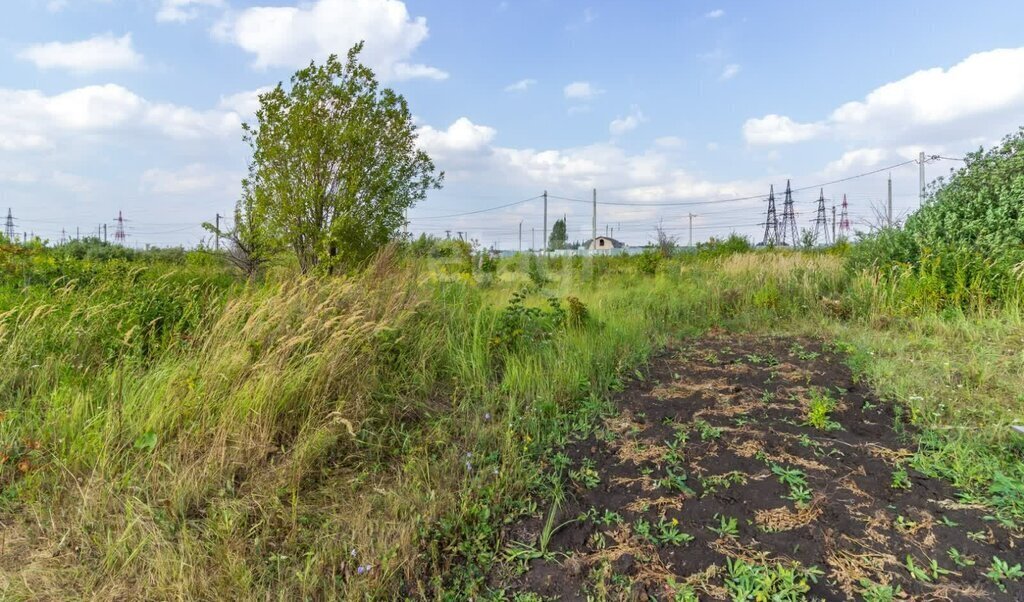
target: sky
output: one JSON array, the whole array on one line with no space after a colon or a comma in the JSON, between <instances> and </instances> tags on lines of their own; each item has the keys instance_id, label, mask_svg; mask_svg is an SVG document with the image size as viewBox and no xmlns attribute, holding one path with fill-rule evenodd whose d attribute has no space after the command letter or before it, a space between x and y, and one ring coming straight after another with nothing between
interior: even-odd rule
<instances>
[{"instance_id":1,"label":"sky","mask_svg":"<svg viewBox=\"0 0 1024 602\"><path fill-rule=\"evenodd\" d=\"M286 80L296 69L365 40L364 60L385 83L407 97L418 126L420 145L446 174L446 184L411 211L409 230L443 236L462 232L484 245L516 250L542 244L544 190L549 193L549 225L565 215L570 240L590 239L593 190L598 192L598 229L630 244L645 244L659 226L686 244L692 215L694 243L736 232L761 240L767 192L774 185L780 212L787 179L792 181L798 226L812 228L818 194L824 196L829 218L845 194L854 230L866 229L884 200L890 174L897 217L918 206L918 152L944 157L925 163L929 181L957 167L966 152L993 145L1024 123L1024 4L1017 0L880 2L639 0L629 2L557 0L9 0L0 28L0 211L11 208L18 229L54 241L106 225L112 237L120 213L130 245L196 245L209 237L199 224L232 213L249 158L240 123L253 120L259 92Z\"/></svg>"}]
</instances>

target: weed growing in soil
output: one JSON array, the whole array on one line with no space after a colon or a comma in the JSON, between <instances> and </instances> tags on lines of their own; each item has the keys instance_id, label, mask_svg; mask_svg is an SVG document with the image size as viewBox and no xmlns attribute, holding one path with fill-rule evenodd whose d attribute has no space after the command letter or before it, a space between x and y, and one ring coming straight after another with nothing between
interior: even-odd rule
<instances>
[{"instance_id":1,"label":"weed growing in soil","mask_svg":"<svg viewBox=\"0 0 1024 602\"><path fill-rule=\"evenodd\" d=\"M781 564L767 565L752 564L740 559L727 558L727 576L725 580L726 588L733 600L741 601L750 600L767 600L783 602L796 602L805 599L811 584L817 583L818 578L824 573L816 567L804 568L800 566L786 566Z\"/></svg>"},{"instance_id":2,"label":"weed growing in soil","mask_svg":"<svg viewBox=\"0 0 1024 602\"><path fill-rule=\"evenodd\" d=\"M738 527L738 520L734 517L728 517L724 515L715 514L715 518L719 521L717 526L710 526L709 529L720 537L725 537L734 538L738 537L739 532Z\"/></svg>"},{"instance_id":3,"label":"weed growing in soil","mask_svg":"<svg viewBox=\"0 0 1024 602\"><path fill-rule=\"evenodd\" d=\"M790 489L790 494L785 499L790 499L799 504L805 504L811 499L812 495L806 480L806 474L798 468L787 468L776 463L769 463L772 473L776 475L780 483L786 486Z\"/></svg>"},{"instance_id":4,"label":"weed growing in soil","mask_svg":"<svg viewBox=\"0 0 1024 602\"><path fill-rule=\"evenodd\" d=\"M720 438L722 434L722 429L715 427L703 420L696 420L693 425L697 430L702 441L712 441Z\"/></svg>"},{"instance_id":5,"label":"weed growing in soil","mask_svg":"<svg viewBox=\"0 0 1024 602\"><path fill-rule=\"evenodd\" d=\"M976 565L976 560L972 557L962 553L954 547L951 547L947 553L950 558L957 567L964 568Z\"/></svg>"},{"instance_id":6,"label":"weed growing in soil","mask_svg":"<svg viewBox=\"0 0 1024 602\"><path fill-rule=\"evenodd\" d=\"M911 488L911 482L907 472L903 467L899 467L892 472L890 487L894 489L907 490Z\"/></svg>"},{"instance_id":7,"label":"weed growing in soil","mask_svg":"<svg viewBox=\"0 0 1024 602\"><path fill-rule=\"evenodd\" d=\"M694 491L687 485L687 474L683 471L675 472L670 468L666 468L667 476L659 481L661 487L669 491L674 491L688 495L694 495Z\"/></svg>"},{"instance_id":8,"label":"weed growing in soil","mask_svg":"<svg viewBox=\"0 0 1024 602\"><path fill-rule=\"evenodd\" d=\"M575 482L582 485L588 489L592 489L600 483L600 476L595 467L596 465L593 459L586 458L581 461L581 467L577 470L573 470L569 472L570 478Z\"/></svg>"},{"instance_id":9,"label":"weed growing in soil","mask_svg":"<svg viewBox=\"0 0 1024 602\"><path fill-rule=\"evenodd\" d=\"M865 602L892 602L897 599L902 599L904 596L900 586L878 584L862 577L859 581L860 589L860 594Z\"/></svg>"},{"instance_id":10,"label":"weed growing in soil","mask_svg":"<svg viewBox=\"0 0 1024 602\"><path fill-rule=\"evenodd\" d=\"M1011 566L1007 562L1002 560L998 557L994 557L988 571L985 575L996 584L999 589L1004 592L1006 591L1006 581L1015 580L1019 580L1024 576L1024 572L1020 563Z\"/></svg>"},{"instance_id":11,"label":"weed growing in soil","mask_svg":"<svg viewBox=\"0 0 1024 602\"><path fill-rule=\"evenodd\" d=\"M805 416L806 424L823 431L833 431L842 429L840 424L830 418L831 412L835 409L837 404L836 400L829 396L827 392L819 388L811 389L810 398Z\"/></svg>"},{"instance_id":12,"label":"weed growing in soil","mask_svg":"<svg viewBox=\"0 0 1024 602\"><path fill-rule=\"evenodd\" d=\"M658 526L657 541L662 544L679 546L694 540L693 536L680 530L678 526L678 520L674 518L668 521L663 517L659 520Z\"/></svg>"}]
</instances>

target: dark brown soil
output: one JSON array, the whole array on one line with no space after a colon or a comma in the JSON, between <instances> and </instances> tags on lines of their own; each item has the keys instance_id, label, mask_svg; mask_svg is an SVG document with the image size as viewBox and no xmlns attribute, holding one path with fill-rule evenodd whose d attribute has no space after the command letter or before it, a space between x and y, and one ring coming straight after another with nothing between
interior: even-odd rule
<instances>
[{"instance_id":1,"label":"dark brown soil","mask_svg":"<svg viewBox=\"0 0 1024 602\"><path fill-rule=\"evenodd\" d=\"M702 599L729 599L727 558L767 567L816 567L820 572L804 596L831 600L862 599L865 584L898 585L904 598L1024 600L1024 582L1007 580L1005 594L986 575L994 556L1016 565L1024 555L1013 535L988 516L986 509L958 503L956 492L944 481L928 478L910 468L911 438L894 427L898 422L891 405L880 401L863 385L855 382L843 359L816 341L802 339L711 335L661 355L652 362L645 377L630 384L617 398L618 412L586 440L570 443L563 452L572 461L560 471L566 479L566 499L558 508L555 532L543 558L538 558L539 536L553 502L539 498L537 515L507 528L508 550L530 549L533 555L509 555L492 576L492 585L509 593L532 592L548 599L671 599L684 583ZM835 403L827 419L836 423L825 429L806 424L811 401L826 396ZM799 470L810 496L798 504L773 470ZM660 524L691 535L693 540L674 544L658 538ZM736 519L736 535L714 533L724 517ZM952 547L975 564L959 567L949 554ZM930 579L915 578L907 567L908 556ZM664 479L673 475L686 478L679 488ZM907 471L903 487L895 487L900 471ZM550 471L558 471L559 458L550 458ZM646 522L653 537L642 536ZM674 454L668 442L680 441ZM934 571L932 561L948 572Z\"/></svg>"}]
</instances>

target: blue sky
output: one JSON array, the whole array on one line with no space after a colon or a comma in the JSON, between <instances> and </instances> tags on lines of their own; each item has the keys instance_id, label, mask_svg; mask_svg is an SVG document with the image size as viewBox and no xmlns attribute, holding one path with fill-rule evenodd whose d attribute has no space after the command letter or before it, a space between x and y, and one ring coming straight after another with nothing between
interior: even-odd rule
<instances>
[{"instance_id":1,"label":"blue sky","mask_svg":"<svg viewBox=\"0 0 1024 602\"><path fill-rule=\"evenodd\" d=\"M1012 1L883 3L637 1L633 2L389 0L240 1L236 0L20 0L8 4L0 31L0 208L12 207L20 228L57 241L62 231L92 231L124 211L133 244L195 244L205 235L197 223L232 210L247 159L238 124L250 117L257 90L286 79L296 67L365 38L367 62L408 99L421 127L421 144L447 173L447 185L411 213L413 232L465 231L485 244L516 248L519 223L540 231L541 203L534 201L496 211L444 218L532 197L546 189L558 197L587 198L594 187L601 202L598 221L628 242L644 243L659 222L685 239L686 213L694 212L697 241L735 231L758 237L763 200L718 202L767 192L768 185L807 187L915 159L919 150L954 158L982 144L989 146L1024 122L1024 4ZM825 187L828 205L847 194L855 222L868 219L885 192L886 172ZM590 208L582 203L551 200L550 216L569 215L570 239L589 238ZM892 170L898 214L917 206L917 165ZM797 193L800 225L809 225L817 190ZM940 159L927 165L929 176L938 176L957 163Z\"/></svg>"}]
</instances>

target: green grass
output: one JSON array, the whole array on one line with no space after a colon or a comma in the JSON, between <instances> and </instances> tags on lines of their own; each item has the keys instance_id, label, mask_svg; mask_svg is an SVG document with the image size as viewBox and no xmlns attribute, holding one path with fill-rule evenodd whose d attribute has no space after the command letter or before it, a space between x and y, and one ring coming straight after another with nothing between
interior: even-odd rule
<instances>
[{"instance_id":1,"label":"green grass","mask_svg":"<svg viewBox=\"0 0 1024 602\"><path fill-rule=\"evenodd\" d=\"M557 489L541 466L571 439L586 437L609 410L608 397L657 349L677 337L711 328L825 336L848 354L857 375L899 406L921 445L912 467L953 481L969 499L989 504L1006 520L1024 521L1024 470L1018 460L1024 442L1006 426L1024 415L1024 325L1019 308L985 306L973 311L910 311L870 273L851 273L837 254L777 252L705 253L636 265L632 259L501 261L496 274L471 274L460 264L382 256L360 276L299 281L288 266L278 266L262 282L243 284L209 261L62 260L55 268L44 253L12 259L20 268L0 283L0 482L0 512L8 557L23 561L0 565L0 598L19 600L43 598L256 599L390 598L399 593L457 599L485 594L485 575L509 543L501 540L501 525L517 516L539 514L555 529ZM689 537L672 524L647 525L651 539L678 546ZM753 587L756 570L737 566L736 587ZM593 486L585 465L562 466L577 473L582 486ZM672 473L670 485L686 491L685 473Z\"/></svg>"}]
</instances>

